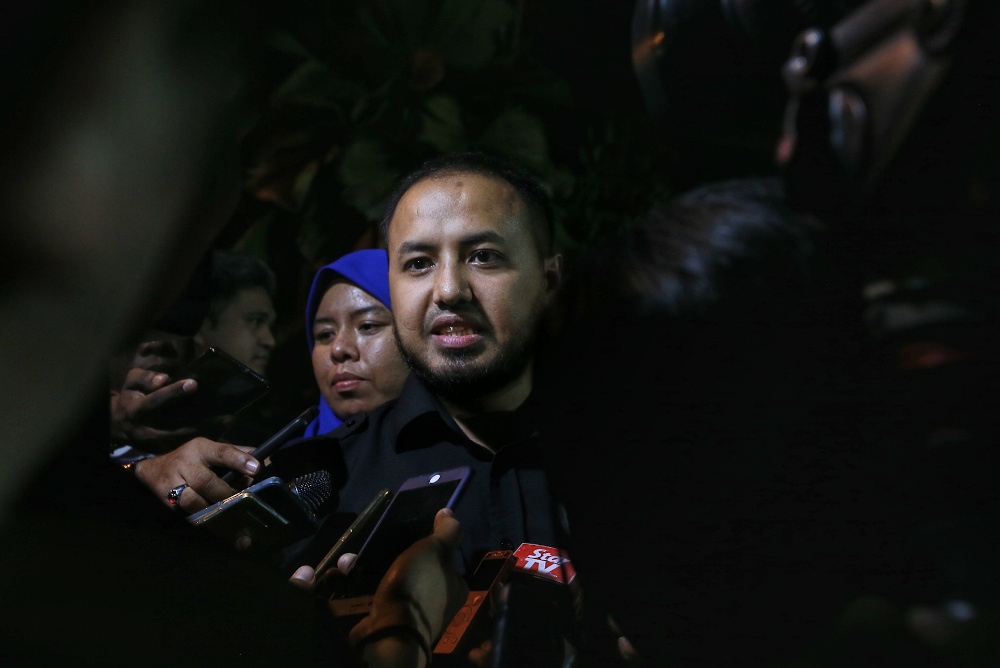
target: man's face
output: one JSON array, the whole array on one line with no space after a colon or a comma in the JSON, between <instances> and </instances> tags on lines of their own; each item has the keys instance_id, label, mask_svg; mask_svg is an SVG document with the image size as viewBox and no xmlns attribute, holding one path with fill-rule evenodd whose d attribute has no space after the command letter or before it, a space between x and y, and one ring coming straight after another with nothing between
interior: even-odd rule
<instances>
[{"instance_id":1,"label":"man's face","mask_svg":"<svg viewBox=\"0 0 1000 668\"><path fill-rule=\"evenodd\" d=\"M559 281L560 257L542 258L531 230L530 213L511 185L499 179L468 172L426 179L412 186L400 200L388 230L389 276L397 343L413 369L437 393L457 399L471 399L470 395L492 392L529 382L535 337L541 314Z\"/></svg>"},{"instance_id":2,"label":"man's face","mask_svg":"<svg viewBox=\"0 0 1000 668\"><path fill-rule=\"evenodd\" d=\"M275 342L271 327L276 318L276 314L271 298L265 289L260 287L240 289L233 299L220 313L217 322L213 325L209 319L205 320L198 334L199 342L205 347L217 347L248 366L261 375L266 377L266 370Z\"/></svg>"},{"instance_id":3,"label":"man's face","mask_svg":"<svg viewBox=\"0 0 1000 668\"><path fill-rule=\"evenodd\" d=\"M313 323L313 335L315 343L312 353L312 363L315 377L321 393L333 412L342 419L349 415L366 412L399 395L409 371L396 346L392 334L392 314L383 303L361 288L347 281L338 281L327 289L317 310Z\"/></svg>"}]
</instances>

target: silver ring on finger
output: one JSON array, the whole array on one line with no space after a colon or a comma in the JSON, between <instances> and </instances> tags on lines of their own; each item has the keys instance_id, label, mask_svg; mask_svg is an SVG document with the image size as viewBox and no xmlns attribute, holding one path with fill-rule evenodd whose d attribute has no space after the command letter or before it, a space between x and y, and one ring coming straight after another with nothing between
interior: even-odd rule
<instances>
[{"instance_id":1,"label":"silver ring on finger","mask_svg":"<svg viewBox=\"0 0 1000 668\"><path fill-rule=\"evenodd\" d=\"M181 484L169 490L167 494L167 500L171 505L175 505L179 503L180 497L182 493L188 486L187 484Z\"/></svg>"}]
</instances>

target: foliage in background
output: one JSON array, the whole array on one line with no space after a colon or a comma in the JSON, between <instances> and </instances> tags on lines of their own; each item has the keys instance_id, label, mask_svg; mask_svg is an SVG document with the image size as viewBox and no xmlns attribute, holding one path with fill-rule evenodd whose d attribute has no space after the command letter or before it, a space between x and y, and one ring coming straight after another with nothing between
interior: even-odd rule
<instances>
[{"instance_id":1,"label":"foliage in background","mask_svg":"<svg viewBox=\"0 0 1000 668\"><path fill-rule=\"evenodd\" d=\"M275 87L268 107L247 143L248 168L247 191L255 199L270 205L260 223L289 225L305 261L335 257L356 247L378 244L372 229L396 180L426 158L452 151L478 149L504 156L528 168L548 186L556 204L561 250L572 255L647 208L649 200L668 189L649 158L648 138L630 137L628 124L612 119L581 119L568 85L533 57L531 46L536 37L524 26L524 0L356 0L332 4L324 11L310 15L311 26L276 31L269 40L270 55L288 71ZM581 128L576 147L552 147L551 134L571 118Z\"/></svg>"}]
</instances>

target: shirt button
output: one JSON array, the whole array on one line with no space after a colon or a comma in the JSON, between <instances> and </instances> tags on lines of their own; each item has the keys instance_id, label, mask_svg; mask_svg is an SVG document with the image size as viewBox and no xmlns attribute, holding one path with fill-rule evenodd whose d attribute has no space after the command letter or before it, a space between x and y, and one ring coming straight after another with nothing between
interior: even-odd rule
<instances>
[{"instance_id":1,"label":"shirt button","mask_svg":"<svg viewBox=\"0 0 1000 668\"><path fill-rule=\"evenodd\" d=\"M349 419L345 422L346 426L350 427L354 425L355 424L355 420L353 419Z\"/></svg>"},{"instance_id":2,"label":"shirt button","mask_svg":"<svg viewBox=\"0 0 1000 668\"><path fill-rule=\"evenodd\" d=\"M505 550L513 550L514 548L513 542L506 538L505 538L500 541L500 549Z\"/></svg>"}]
</instances>

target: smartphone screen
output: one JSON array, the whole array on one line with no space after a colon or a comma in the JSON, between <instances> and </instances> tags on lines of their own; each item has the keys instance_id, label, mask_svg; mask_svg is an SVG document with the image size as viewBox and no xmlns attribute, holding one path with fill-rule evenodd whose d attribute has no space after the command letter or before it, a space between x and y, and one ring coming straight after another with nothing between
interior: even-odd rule
<instances>
[{"instance_id":1,"label":"smartphone screen","mask_svg":"<svg viewBox=\"0 0 1000 668\"><path fill-rule=\"evenodd\" d=\"M333 597L363 596L373 594L384 574L397 556L416 541L432 533L435 515L441 508L454 506L471 474L469 467L458 468L416 476L406 480L393 497L381 518L359 551L352 567L345 580L345 587Z\"/></svg>"},{"instance_id":2,"label":"smartphone screen","mask_svg":"<svg viewBox=\"0 0 1000 668\"><path fill-rule=\"evenodd\" d=\"M167 424L192 425L210 417L235 414L266 394L270 390L267 381L253 370L219 349L209 348L208 350L173 376L172 381L189 378L196 380L199 386L193 394L163 407L163 419Z\"/></svg>"}]
</instances>

